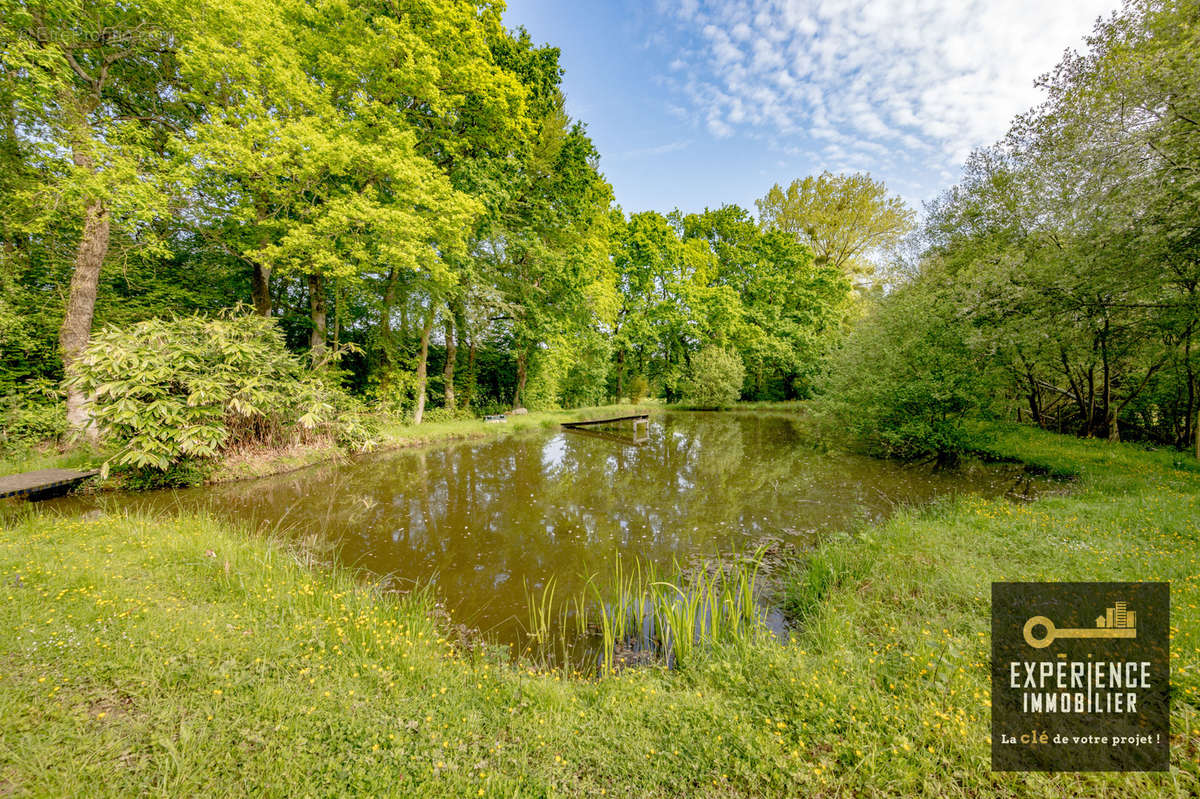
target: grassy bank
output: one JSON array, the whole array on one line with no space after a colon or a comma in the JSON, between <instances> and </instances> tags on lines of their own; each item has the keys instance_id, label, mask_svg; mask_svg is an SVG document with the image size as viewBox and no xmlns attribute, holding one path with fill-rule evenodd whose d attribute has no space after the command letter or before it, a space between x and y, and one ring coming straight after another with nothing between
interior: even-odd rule
<instances>
[{"instance_id":1,"label":"grassy bank","mask_svg":"<svg viewBox=\"0 0 1200 799\"><path fill-rule=\"evenodd\" d=\"M66 468L84 470L98 467L110 454L103 451L84 448L73 449L66 452L60 452L52 446L48 446L44 449L36 449L20 454L13 454L7 457L0 458L0 476L53 468Z\"/></svg>"},{"instance_id":2,"label":"grassy bank","mask_svg":"<svg viewBox=\"0 0 1200 799\"><path fill-rule=\"evenodd\" d=\"M1013 429L997 433L996 452L1079 478L1071 494L1022 505L968 498L898 515L861 535L828 541L789 581L790 606L806 620L792 646L763 643L721 646L678 672L638 668L597 683L513 667L484 651L459 652L439 636L426 596L380 596L345 573L312 569L286 547L202 517L59 519L39 514L7 525L0 538L0 655L6 682L0 696L0 795L209 795L584 796L1193 796L1200 787L1200 471L1183 456ZM1172 581L1173 769L1170 774L991 774L988 763L988 597L992 579L1164 579Z\"/></svg>"},{"instance_id":3,"label":"grassy bank","mask_svg":"<svg viewBox=\"0 0 1200 799\"><path fill-rule=\"evenodd\" d=\"M380 419L375 451L417 446L453 440L498 436L535 429L555 426L565 421L582 420L647 411L657 406L620 404L565 410L541 411L512 416L502 423L491 423L475 418L428 422L416 425L389 417ZM355 455L331 440L311 444L269 449L247 449L221 457L208 474L205 482L216 483L257 478L289 472L316 464L350 458ZM34 451L25 456L0 459L0 476L48 468L96 468L113 453L102 450L76 449L61 453L48 447L45 451ZM114 475L105 487L127 488L118 475Z\"/></svg>"}]
</instances>

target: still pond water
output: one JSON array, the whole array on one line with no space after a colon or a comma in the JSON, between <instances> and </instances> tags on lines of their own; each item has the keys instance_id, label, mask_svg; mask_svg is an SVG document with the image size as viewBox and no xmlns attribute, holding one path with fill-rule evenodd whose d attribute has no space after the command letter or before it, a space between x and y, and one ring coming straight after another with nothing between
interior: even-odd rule
<instances>
[{"instance_id":1,"label":"still pond water","mask_svg":"<svg viewBox=\"0 0 1200 799\"><path fill-rule=\"evenodd\" d=\"M518 643L528 614L526 585L536 590L555 575L559 597L579 592L586 574L605 569L618 553L626 563L639 559L666 568L694 557L747 551L772 538L804 546L823 534L882 519L902 505L922 504L952 493L1028 494L1033 487L1019 467L975 465L947 471L843 454L826 454L813 447L795 415L734 413L663 413L651 417L648 441L635 446L627 428L592 434L557 429L517 434L503 438L389 452L263 480L172 492L70 497L46 503L68 514L104 508L201 509L303 537L315 534L334 546L342 563L399 581L432 581L454 622L478 629L503 642Z\"/></svg>"}]
</instances>

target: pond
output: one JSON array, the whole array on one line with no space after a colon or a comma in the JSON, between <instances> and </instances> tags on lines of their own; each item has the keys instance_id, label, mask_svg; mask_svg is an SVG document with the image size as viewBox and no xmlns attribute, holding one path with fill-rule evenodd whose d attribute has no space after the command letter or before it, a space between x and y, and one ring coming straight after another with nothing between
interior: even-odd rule
<instances>
[{"instance_id":1,"label":"pond","mask_svg":"<svg viewBox=\"0 0 1200 799\"><path fill-rule=\"evenodd\" d=\"M520 643L528 606L527 587L536 591L554 576L560 597L579 591L587 574L610 567L616 555L665 568L697 556L745 552L772 538L804 547L823 535L883 519L898 508L965 491L995 496L1013 492L1026 495L1034 488L1020 466L973 464L949 471L818 450L793 414L668 412L652 416L647 442L635 445L627 430L593 433L549 429L498 438L387 452L256 481L177 491L66 497L45 503L68 514L100 508L206 509L301 537L316 534L334 547L342 563L399 581L432 581L453 621L507 643Z\"/></svg>"}]
</instances>

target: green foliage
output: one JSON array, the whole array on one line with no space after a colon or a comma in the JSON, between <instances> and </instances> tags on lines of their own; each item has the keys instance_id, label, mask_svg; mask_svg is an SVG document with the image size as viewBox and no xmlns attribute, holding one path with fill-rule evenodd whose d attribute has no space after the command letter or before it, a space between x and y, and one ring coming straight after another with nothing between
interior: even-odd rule
<instances>
[{"instance_id":1,"label":"green foliage","mask_svg":"<svg viewBox=\"0 0 1200 799\"><path fill-rule=\"evenodd\" d=\"M717 347L709 347L693 355L687 375L682 382L683 399L688 405L705 408L718 408L730 406L739 398L745 377L745 367L736 353Z\"/></svg>"},{"instance_id":2,"label":"green foliage","mask_svg":"<svg viewBox=\"0 0 1200 799\"><path fill-rule=\"evenodd\" d=\"M37 445L47 442L56 442L67 430L65 411L57 393L42 383L40 391L27 390L22 393L13 392L0 400L0 457L10 457L22 454Z\"/></svg>"},{"instance_id":3,"label":"green foliage","mask_svg":"<svg viewBox=\"0 0 1200 799\"><path fill-rule=\"evenodd\" d=\"M558 406L565 408L571 408L603 404L609 395L606 389L607 378L610 370L611 341L598 330L594 329L563 343L564 369L558 384Z\"/></svg>"},{"instance_id":4,"label":"green foliage","mask_svg":"<svg viewBox=\"0 0 1200 799\"><path fill-rule=\"evenodd\" d=\"M469 411L460 408L452 410L445 407L437 407L426 410L423 417L423 423L437 423L473 420L476 416Z\"/></svg>"},{"instance_id":5,"label":"green foliage","mask_svg":"<svg viewBox=\"0 0 1200 799\"><path fill-rule=\"evenodd\" d=\"M914 227L913 213L899 197L889 195L885 185L866 174L836 175L825 171L820 175L793 181L786 189L777 184L757 204L764 227L782 232L809 246L822 264L828 264L846 275L869 276L874 269L869 258L883 249L896 244Z\"/></svg>"},{"instance_id":6,"label":"green foliage","mask_svg":"<svg viewBox=\"0 0 1200 799\"><path fill-rule=\"evenodd\" d=\"M1086 53L1071 53L1043 80L1046 102L1015 120L1007 138L972 155L961 183L944 194L929 210L926 234L930 246L922 270L939 283L946 305L972 324L971 349L985 358L995 378L993 394L1009 416L1018 413L1047 428L1116 440L1129 435L1200 450L1200 183L1200 75L1194 63L1200 44L1200 8L1194 3L1131 0L1120 12L1096 25Z\"/></svg>"},{"instance_id":7,"label":"green foliage","mask_svg":"<svg viewBox=\"0 0 1200 799\"><path fill-rule=\"evenodd\" d=\"M612 245L620 302L613 344L615 368L625 380L641 373L671 401L679 400L690 359L707 345L734 349L752 376L751 397L771 396L772 386L781 398L793 397L795 388L804 390L838 335L851 298L850 283L837 268L816 263L808 246L783 233L763 230L744 209L731 205L697 215L640 213L619 221Z\"/></svg>"},{"instance_id":8,"label":"green foliage","mask_svg":"<svg viewBox=\"0 0 1200 799\"><path fill-rule=\"evenodd\" d=\"M851 282L840 268L815 257L809 246L784 232L768 229L755 223L745 210L735 206L724 206L718 210L684 216L681 221L684 238L704 242L716 258L716 270L711 280L737 296L734 305L723 313L725 324L714 330L714 339L732 344L746 365L752 384L746 390L756 399L780 399L806 396L809 385L842 332L842 323L852 302Z\"/></svg>"},{"instance_id":9,"label":"green foliage","mask_svg":"<svg viewBox=\"0 0 1200 799\"><path fill-rule=\"evenodd\" d=\"M645 399L649 392L650 388L649 383L645 376L639 374L630 378L626 387L626 396L632 404L636 404Z\"/></svg>"},{"instance_id":10,"label":"green foliage","mask_svg":"<svg viewBox=\"0 0 1200 799\"><path fill-rule=\"evenodd\" d=\"M122 467L119 471L119 484L122 489L135 491L192 487L202 485L213 473L216 465L214 461L188 458L173 463L164 470L150 468Z\"/></svg>"},{"instance_id":11,"label":"green foliage","mask_svg":"<svg viewBox=\"0 0 1200 799\"><path fill-rule=\"evenodd\" d=\"M765 233L747 212L732 205L699 215L640 213L627 221L617 209L584 124L566 114L559 51L503 26L499 8L454 0L253 3L247 0L101 2L87 17L110 28L142 32L124 46L110 40L94 47L71 21L83 11L78 0L46 6L18 2L3 24L11 41L0 53L0 192L11 201L0 207L0 388L24 393L24 382L63 378L58 344L85 208L108 210L108 261L99 272L94 326L120 326L194 310L208 316L251 299L259 312L277 317L291 351L351 340L363 349L343 361L350 390L372 397L385 413L410 414L421 394L437 406L437 355L451 334L457 343L459 401L499 407L566 407L595 404L634 375L678 400L686 365L706 345L733 348L751 372L752 397L789 397L806 390L843 318L850 287L837 269L815 263L809 248L784 233ZM22 31L40 23L72 34L43 46ZM205 435L187 445L211 450L217 440ZM104 85L83 80L69 58Z\"/></svg>"},{"instance_id":12,"label":"green foliage","mask_svg":"<svg viewBox=\"0 0 1200 799\"><path fill-rule=\"evenodd\" d=\"M296 357L287 352L275 324L267 318L248 315L232 315L220 318L187 317L142 322L126 328L108 328L97 334L69 377L90 399L93 417L103 433L121 447L112 464L165 472L188 459L211 459L233 449L250 446L281 446L323 436L361 445L369 440L369 430L356 415L349 399L321 375L305 371Z\"/></svg>"},{"instance_id":13,"label":"green foliage","mask_svg":"<svg viewBox=\"0 0 1200 799\"><path fill-rule=\"evenodd\" d=\"M952 459L974 445L964 423L969 412L976 408L981 388L974 360L964 341L970 333L969 327L947 315L935 295L922 284L908 286L878 301L867 317L860 321L833 360L821 403L832 431L847 433L877 453L909 460L930 457Z\"/></svg>"}]
</instances>

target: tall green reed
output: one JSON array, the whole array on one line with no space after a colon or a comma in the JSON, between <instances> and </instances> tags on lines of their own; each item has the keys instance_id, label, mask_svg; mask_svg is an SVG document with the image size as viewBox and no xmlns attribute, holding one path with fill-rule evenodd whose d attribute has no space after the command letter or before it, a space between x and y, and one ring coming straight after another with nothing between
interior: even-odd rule
<instances>
[{"instance_id":1,"label":"tall green reed","mask_svg":"<svg viewBox=\"0 0 1200 799\"><path fill-rule=\"evenodd\" d=\"M615 671L622 654L660 659L671 667L682 667L712 646L749 643L765 630L758 594L762 552L729 562L711 560L698 568L682 569L677 562L669 573L661 576L654 564L634 560L630 566L618 554L604 576L597 572L586 576L581 591L556 608L554 603L555 581L549 579L539 594L527 590L530 646L526 652L546 660L560 654L565 662L582 649L586 657L594 658L601 675Z\"/></svg>"}]
</instances>

